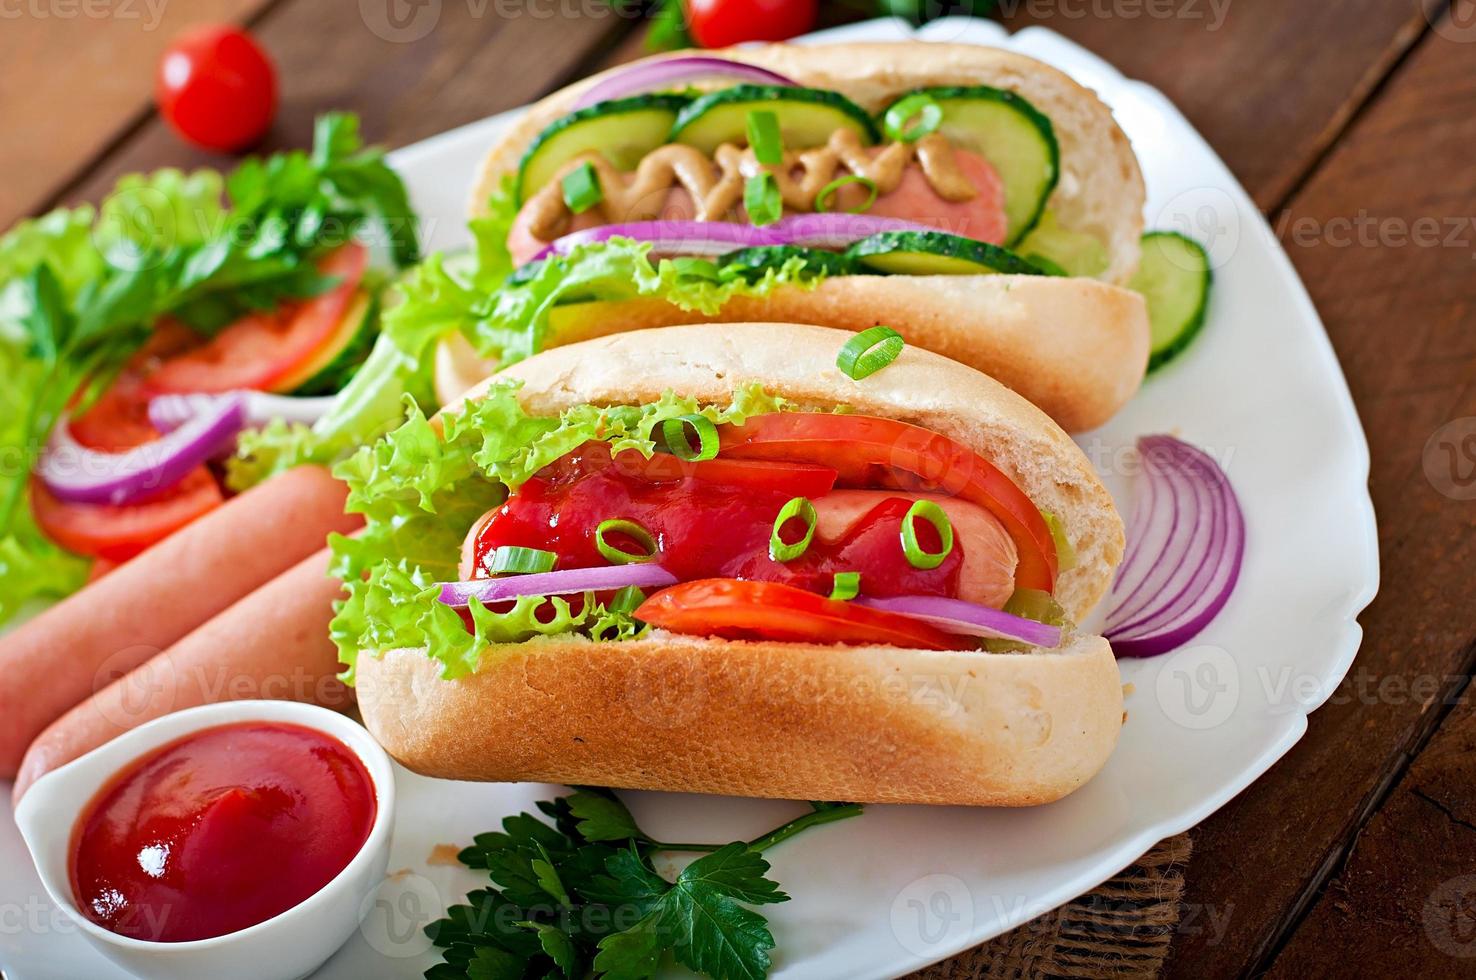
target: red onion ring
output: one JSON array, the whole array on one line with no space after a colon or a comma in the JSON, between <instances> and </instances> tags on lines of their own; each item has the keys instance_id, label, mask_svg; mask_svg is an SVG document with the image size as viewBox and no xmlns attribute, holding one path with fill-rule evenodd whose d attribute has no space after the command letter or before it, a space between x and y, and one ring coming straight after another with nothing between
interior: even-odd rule
<instances>
[{"instance_id":1,"label":"red onion ring","mask_svg":"<svg viewBox=\"0 0 1476 980\"><path fill-rule=\"evenodd\" d=\"M599 592L615 590L629 586L641 588L662 588L676 584L678 579L659 565L644 563L604 567L571 569L486 579L444 583L439 598L441 602L454 607L466 607L473 596L484 603L513 599L525 596L570 594L590 591Z\"/></svg>"},{"instance_id":2,"label":"red onion ring","mask_svg":"<svg viewBox=\"0 0 1476 980\"><path fill-rule=\"evenodd\" d=\"M688 256L720 256L742 248L787 245L838 250L877 233L889 231L937 231L931 226L898 218L842 213L818 213L789 216L771 225L760 227L741 222L680 220L632 222L599 226L570 233L552 242L529 260L535 262L556 254L565 254L580 245L603 242L615 237L625 237L652 245L652 253L659 257Z\"/></svg>"},{"instance_id":3,"label":"red onion ring","mask_svg":"<svg viewBox=\"0 0 1476 980\"><path fill-rule=\"evenodd\" d=\"M212 412L222 399L240 399L244 408L243 428L255 428L277 419L292 423L312 425L332 407L334 396L298 397L277 395L246 389L222 393L165 394L151 398L148 407L149 422L161 432L169 433L199 415Z\"/></svg>"},{"instance_id":4,"label":"red onion ring","mask_svg":"<svg viewBox=\"0 0 1476 980\"><path fill-rule=\"evenodd\" d=\"M668 89L702 79L719 79L768 85L795 86L795 82L779 74L752 64L710 56L684 56L639 64L614 72L588 88L575 101L572 109L577 110L597 103L657 90Z\"/></svg>"},{"instance_id":5,"label":"red onion ring","mask_svg":"<svg viewBox=\"0 0 1476 980\"><path fill-rule=\"evenodd\" d=\"M1119 656L1153 656L1178 648L1200 633L1219 614L1235 588L1243 561L1246 533L1243 514L1228 478L1206 453L1171 436L1144 436L1137 444L1147 477L1127 529L1131 544L1112 588L1113 603L1104 632Z\"/></svg>"},{"instance_id":6,"label":"red onion ring","mask_svg":"<svg viewBox=\"0 0 1476 980\"><path fill-rule=\"evenodd\" d=\"M1052 648L1060 645L1063 636L1060 628L966 601L944 597L915 595L889 598L864 597L850 600L858 604L883 611L896 613L927 622L947 632L981 637L1020 641L1035 646Z\"/></svg>"},{"instance_id":7,"label":"red onion ring","mask_svg":"<svg viewBox=\"0 0 1476 980\"><path fill-rule=\"evenodd\" d=\"M100 452L83 446L72 437L66 416L59 419L37 466L37 475L58 499L72 502L122 504L177 483L199 465L228 449L245 423L245 405L241 398L223 398L161 438L121 453Z\"/></svg>"}]
</instances>

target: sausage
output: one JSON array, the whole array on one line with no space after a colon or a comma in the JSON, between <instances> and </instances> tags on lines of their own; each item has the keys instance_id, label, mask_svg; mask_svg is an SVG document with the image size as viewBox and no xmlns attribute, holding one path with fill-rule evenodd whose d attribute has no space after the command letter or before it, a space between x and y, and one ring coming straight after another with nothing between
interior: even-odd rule
<instances>
[{"instance_id":1,"label":"sausage","mask_svg":"<svg viewBox=\"0 0 1476 980\"><path fill-rule=\"evenodd\" d=\"M347 490L322 467L303 466L278 475L218 508L0 638L0 778L13 778L27 745L50 723L107 683L144 662L261 585L322 548L328 532L351 532L363 522L359 516L343 514Z\"/></svg>"},{"instance_id":2,"label":"sausage","mask_svg":"<svg viewBox=\"0 0 1476 980\"><path fill-rule=\"evenodd\" d=\"M341 593L340 583L327 575L329 556L326 548L305 559L269 583L263 585L168 648L71 709L47 727L25 753L12 795L15 802L37 778L135 727L174 711L216 701L260 698L303 701L345 711L354 704L353 691L338 680L338 651L328 635L333 602Z\"/></svg>"}]
</instances>

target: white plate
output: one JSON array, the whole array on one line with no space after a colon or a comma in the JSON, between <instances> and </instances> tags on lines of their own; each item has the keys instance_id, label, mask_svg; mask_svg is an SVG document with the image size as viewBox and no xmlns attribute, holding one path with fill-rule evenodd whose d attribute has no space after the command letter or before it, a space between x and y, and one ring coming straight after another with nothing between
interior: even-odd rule
<instances>
[{"instance_id":1,"label":"white plate","mask_svg":"<svg viewBox=\"0 0 1476 980\"><path fill-rule=\"evenodd\" d=\"M1132 140L1148 180L1148 225L1187 231L1211 245L1217 283L1208 327L1183 358L1153 378L1113 423L1080 439L1122 504L1132 484L1129 448L1139 434L1170 431L1208 450L1224 465L1244 505L1250 537L1240 586L1221 615L1191 648L1150 661L1124 661L1128 717L1119 748L1102 774L1064 802L1023 812L874 806L864 817L813 832L773 852L774 873L794 901L765 909L778 939L775 977L877 978L899 975L992 937L1087 891L1166 838L1200 822L1269 768L1304 733L1307 714L1326 699L1349 668L1362 636L1354 617L1375 595L1378 574L1374 518L1367 490L1368 452L1352 403L1318 316L1270 229L1224 164L1165 97L1052 32L1034 27L1009 36L993 22L951 18L925 26L919 37L1000 45L1049 61L1100 93ZM453 784L404 775L391 868L412 872L387 884L363 931L320 972L321 978L415 977L436 960L416 928L478 882L466 869L426 864L434 844L464 841L549 791L547 787ZM5 808L0 843L0 962L11 980L113 975L46 903ZM396 152L434 248L460 244L465 191L484 148L513 117L506 113ZM635 813L658 838L724 840L754 836L797 811L793 804L631 793ZM914 34L902 21L874 21L815 36L809 40L900 39Z\"/></svg>"}]
</instances>

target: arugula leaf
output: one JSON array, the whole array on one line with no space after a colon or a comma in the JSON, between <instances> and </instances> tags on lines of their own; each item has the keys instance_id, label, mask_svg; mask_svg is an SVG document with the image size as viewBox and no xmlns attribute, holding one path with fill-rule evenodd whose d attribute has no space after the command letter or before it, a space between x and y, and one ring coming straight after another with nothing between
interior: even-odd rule
<instances>
[{"instance_id":1,"label":"arugula leaf","mask_svg":"<svg viewBox=\"0 0 1476 980\"><path fill-rule=\"evenodd\" d=\"M683 966L712 977L760 980L767 975L774 938L764 918L750 907L787 901L760 852L805 829L861 813L857 805L813 803L809 812L748 843L667 845L644 834L612 791L586 786L569 795L539 803L539 809L556 822L552 827L527 812L503 820L503 831L479 835L459 857L469 868L486 870L496 888L475 891L425 930L446 960L427 971L429 980L547 976L571 978L585 975L580 964L606 980L647 980L659 971L668 955ZM707 851L670 882L657 873L650 857L662 850ZM617 848L603 835L625 832Z\"/></svg>"}]
</instances>

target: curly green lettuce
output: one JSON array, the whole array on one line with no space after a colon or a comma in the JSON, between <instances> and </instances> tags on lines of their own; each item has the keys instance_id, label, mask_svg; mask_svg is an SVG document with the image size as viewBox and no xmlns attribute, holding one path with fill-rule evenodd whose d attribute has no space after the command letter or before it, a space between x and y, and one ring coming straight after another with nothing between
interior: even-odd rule
<instances>
[{"instance_id":1,"label":"curly green lettuce","mask_svg":"<svg viewBox=\"0 0 1476 980\"><path fill-rule=\"evenodd\" d=\"M472 601L470 630L457 611L437 600L441 583L456 580L461 543L479 517L548 464L590 440L607 441L614 453L633 448L649 457L657 449L654 434L664 420L699 413L717 424L741 424L748 416L785 410L788 403L754 385L737 390L728 406L705 405L670 393L645 406L575 406L555 418L528 415L518 403L516 382L494 384L482 398L443 418L444 434L439 436L416 401L406 398L402 425L339 464L333 472L349 486L347 510L365 515L366 529L354 537L333 536L333 573L347 584L348 597L338 603L330 630L351 684L359 652L422 647L441 664L442 675L450 680L473 672L490 646L573 632L597 640L628 639L642 630L625 612L587 601L571 604L564 599L531 597L517 601L509 612L495 612Z\"/></svg>"}]
</instances>

